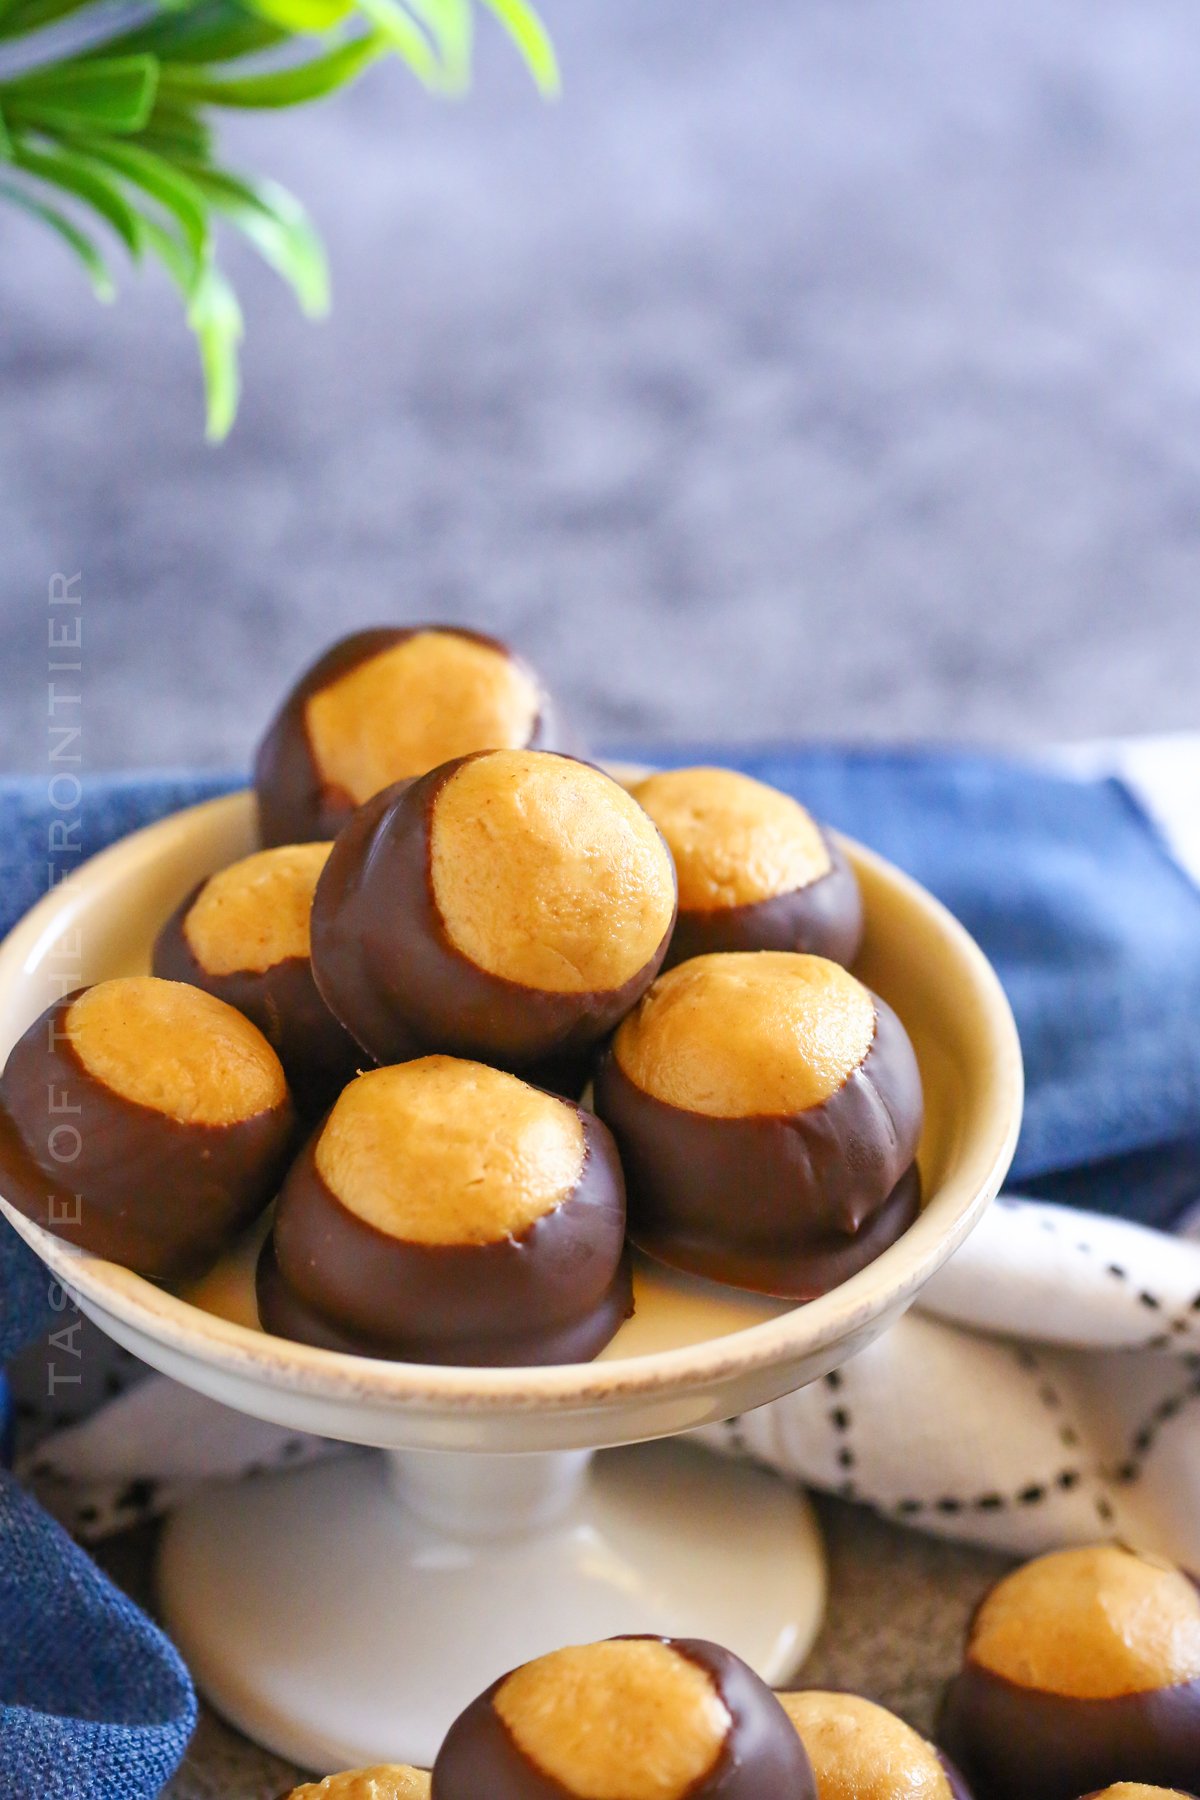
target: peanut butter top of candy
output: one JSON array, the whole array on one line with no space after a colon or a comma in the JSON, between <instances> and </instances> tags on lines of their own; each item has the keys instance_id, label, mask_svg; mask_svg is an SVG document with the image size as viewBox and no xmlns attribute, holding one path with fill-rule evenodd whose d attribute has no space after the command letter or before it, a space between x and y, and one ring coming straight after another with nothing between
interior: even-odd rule
<instances>
[{"instance_id":1,"label":"peanut butter top of candy","mask_svg":"<svg viewBox=\"0 0 1200 1800\"><path fill-rule=\"evenodd\" d=\"M252 854L212 876L198 893L183 922L183 934L197 962L209 975L220 976L243 972L262 973L288 959L307 959L310 952L310 923L313 895L332 846L328 842L276 847Z\"/></svg>"},{"instance_id":2,"label":"peanut butter top of candy","mask_svg":"<svg viewBox=\"0 0 1200 1800\"><path fill-rule=\"evenodd\" d=\"M258 1028L228 1004L191 985L147 976L112 979L86 990L67 1009L63 1026L83 1069L117 1096L186 1124L220 1126L235 1124L282 1105L288 1094L279 1058Z\"/></svg>"},{"instance_id":3,"label":"peanut butter top of candy","mask_svg":"<svg viewBox=\"0 0 1200 1800\"><path fill-rule=\"evenodd\" d=\"M492 1703L520 1752L576 1800L684 1800L717 1764L733 1722L709 1672L658 1640L631 1639L564 1649L527 1664L506 1679Z\"/></svg>"},{"instance_id":4,"label":"peanut butter top of candy","mask_svg":"<svg viewBox=\"0 0 1200 1800\"><path fill-rule=\"evenodd\" d=\"M804 1691L778 1695L806 1749L817 1784L818 1800L951 1800L952 1792L945 1770L934 1748L893 1713L857 1695L822 1691Z\"/></svg>"},{"instance_id":5,"label":"peanut butter top of candy","mask_svg":"<svg viewBox=\"0 0 1200 1800\"><path fill-rule=\"evenodd\" d=\"M832 866L826 842L811 815L791 797L740 772L715 767L696 767L656 773L633 785L631 791L663 833L677 867L681 911L709 912L761 902L805 887L829 872Z\"/></svg>"},{"instance_id":6,"label":"peanut butter top of candy","mask_svg":"<svg viewBox=\"0 0 1200 1800\"><path fill-rule=\"evenodd\" d=\"M619 990L650 962L672 923L676 901L675 876L669 853L648 815L615 781L588 765L544 752L509 750L473 758L455 771L435 798L430 835L431 878L436 906L449 941L471 963L490 974L532 988L561 994Z\"/></svg>"},{"instance_id":7,"label":"peanut butter top of candy","mask_svg":"<svg viewBox=\"0 0 1200 1800\"><path fill-rule=\"evenodd\" d=\"M587 1154L582 1122L575 1107L510 1075L479 1063L439 1055L367 1072L349 1084L335 1104L314 1150L316 1168L326 1185L349 1211L391 1237L431 1245L491 1243L518 1236L562 1203L577 1185Z\"/></svg>"},{"instance_id":8,"label":"peanut butter top of candy","mask_svg":"<svg viewBox=\"0 0 1200 1800\"><path fill-rule=\"evenodd\" d=\"M636 1009L620 1025L614 1043L616 1062L638 1088L667 1104L714 1117L787 1116L815 1107L829 1099L862 1063L873 1042L876 1018L873 996L852 974L825 958L788 952L734 952L701 956L681 964L658 978Z\"/></svg>"},{"instance_id":9,"label":"peanut butter top of candy","mask_svg":"<svg viewBox=\"0 0 1200 1800\"><path fill-rule=\"evenodd\" d=\"M457 756L484 749L521 746L529 741L537 724L540 702L535 684L525 669L502 649L449 631L422 630L358 664L308 698L304 722L314 759L324 781L361 804L392 782L423 774Z\"/></svg>"},{"instance_id":10,"label":"peanut butter top of candy","mask_svg":"<svg viewBox=\"0 0 1200 1800\"><path fill-rule=\"evenodd\" d=\"M1194 1800L1194 1796L1187 1795L1180 1790L1164 1788L1137 1783L1120 1782L1090 1796L1085 1800Z\"/></svg>"},{"instance_id":11,"label":"peanut butter top of candy","mask_svg":"<svg viewBox=\"0 0 1200 1800\"><path fill-rule=\"evenodd\" d=\"M324 1780L295 1788L284 1800L429 1800L432 1779L429 1774L406 1765L379 1765L370 1768L331 1775Z\"/></svg>"},{"instance_id":12,"label":"peanut butter top of candy","mask_svg":"<svg viewBox=\"0 0 1200 1800\"><path fill-rule=\"evenodd\" d=\"M1061 1551L1034 1560L1002 1580L985 1599L975 1618L968 1645L969 1661L1026 1688L1082 1699L1114 1698L1188 1682L1200 1676L1200 1593L1186 1575L1174 1567L1112 1544Z\"/></svg>"}]
</instances>

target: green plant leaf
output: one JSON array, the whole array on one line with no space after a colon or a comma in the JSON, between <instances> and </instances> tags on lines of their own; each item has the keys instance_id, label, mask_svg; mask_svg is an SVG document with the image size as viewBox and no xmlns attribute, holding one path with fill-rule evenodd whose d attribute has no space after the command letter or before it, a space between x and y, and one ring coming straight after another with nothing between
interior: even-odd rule
<instances>
[{"instance_id":1,"label":"green plant leaf","mask_svg":"<svg viewBox=\"0 0 1200 1800\"><path fill-rule=\"evenodd\" d=\"M8 183L0 182L0 195L36 218L64 242L85 268L97 297L104 302L113 301L116 293L115 284L100 252L92 240L63 213Z\"/></svg>"},{"instance_id":2,"label":"green plant leaf","mask_svg":"<svg viewBox=\"0 0 1200 1800\"><path fill-rule=\"evenodd\" d=\"M226 62L274 48L288 39L288 30L230 0L200 0L183 11L163 11L103 46L106 54L150 53L162 61L188 63Z\"/></svg>"},{"instance_id":3,"label":"green plant leaf","mask_svg":"<svg viewBox=\"0 0 1200 1800\"><path fill-rule=\"evenodd\" d=\"M0 0L0 36L6 37L25 36L68 17L92 4L94 0L14 0L7 6Z\"/></svg>"},{"instance_id":4,"label":"green plant leaf","mask_svg":"<svg viewBox=\"0 0 1200 1800\"><path fill-rule=\"evenodd\" d=\"M75 141L87 155L106 166L153 199L172 216L197 259L203 258L210 246L210 225L204 194L188 173L140 143L101 138L83 138Z\"/></svg>"},{"instance_id":5,"label":"green plant leaf","mask_svg":"<svg viewBox=\"0 0 1200 1800\"><path fill-rule=\"evenodd\" d=\"M144 241L141 216L128 202L118 186L76 153L66 148L51 152L34 149L18 141L12 149L12 162L26 173L59 189L89 206L117 232L134 260L140 260Z\"/></svg>"},{"instance_id":6,"label":"green plant leaf","mask_svg":"<svg viewBox=\"0 0 1200 1800\"><path fill-rule=\"evenodd\" d=\"M321 243L301 204L282 188L213 166L213 136L206 109L271 109L304 104L344 88L387 53L395 54L434 92L461 93L470 83L477 0L157 0L157 8L92 48L51 60L59 43L47 33L45 59L0 84L0 162L18 170L14 183L0 182L0 195L42 221L78 258L101 297L112 298L113 282L100 248L70 215L39 196L36 183L66 194L112 226L135 257L143 247L162 263L182 294L203 364L210 438L226 436L236 411L239 388L238 353L244 325L236 297L214 259L215 218L227 220L289 284L310 316L328 309L328 271ZM551 42L530 0L482 0L519 49L543 94L557 94L560 75ZM6 43L90 8L90 17L107 21L103 0L0 0L0 39ZM240 72L241 59L284 47L292 56Z\"/></svg>"},{"instance_id":7,"label":"green plant leaf","mask_svg":"<svg viewBox=\"0 0 1200 1800\"><path fill-rule=\"evenodd\" d=\"M409 5L422 21L437 46L442 69L443 85L448 91L457 94L465 93L470 85L474 35L474 16L472 0L408 0Z\"/></svg>"},{"instance_id":8,"label":"green plant leaf","mask_svg":"<svg viewBox=\"0 0 1200 1800\"><path fill-rule=\"evenodd\" d=\"M437 55L428 37L408 11L395 0L359 0L359 8L389 49L403 59L417 78L427 87L438 90L443 84L443 72Z\"/></svg>"},{"instance_id":9,"label":"green plant leaf","mask_svg":"<svg viewBox=\"0 0 1200 1800\"><path fill-rule=\"evenodd\" d=\"M355 0L247 0L247 4L263 19L269 21L286 33L322 35L344 22L355 11Z\"/></svg>"},{"instance_id":10,"label":"green plant leaf","mask_svg":"<svg viewBox=\"0 0 1200 1800\"><path fill-rule=\"evenodd\" d=\"M210 264L205 266L194 289L188 313L188 321L198 340L207 396L207 434L210 441L219 442L227 436L236 417L240 392L239 347L244 331L242 314L234 291L217 268Z\"/></svg>"},{"instance_id":11,"label":"green plant leaf","mask_svg":"<svg viewBox=\"0 0 1200 1800\"><path fill-rule=\"evenodd\" d=\"M237 108L266 109L288 107L315 100L346 86L383 55L387 47L378 33L368 33L322 56L286 68L240 77L221 77L172 65L162 71L160 90L168 99L181 98L193 103Z\"/></svg>"},{"instance_id":12,"label":"green plant leaf","mask_svg":"<svg viewBox=\"0 0 1200 1800\"><path fill-rule=\"evenodd\" d=\"M557 98L561 91L561 75L553 44L540 18L526 0L482 0L503 26L521 53L540 91L548 98Z\"/></svg>"},{"instance_id":13,"label":"green plant leaf","mask_svg":"<svg viewBox=\"0 0 1200 1800\"><path fill-rule=\"evenodd\" d=\"M242 312L232 289L210 258L198 261L184 243L151 221L146 222L147 246L157 255L185 298L188 323L198 342L205 387L208 437L213 443L225 439L237 413L240 381L238 353L244 330Z\"/></svg>"},{"instance_id":14,"label":"green plant leaf","mask_svg":"<svg viewBox=\"0 0 1200 1800\"><path fill-rule=\"evenodd\" d=\"M155 221L147 219L144 223L146 245L163 264L171 278L179 288L185 300L189 302L200 271L200 263L188 245Z\"/></svg>"},{"instance_id":15,"label":"green plant leaf","mask_svg":"<svg viewBox=\"0 0 1200 1800\"><path fill-rule=\"evenodd\" d=\"M0 94L10 126L20 122L62 130L97 128L128 134L142 129L152 112L158 80L158 67L152 56L138 55L126 57L79 59L38 69L2 84Z\"/></svg>"},{"instance_id":16,"label":"green plant leaf","mask_svg":"<svg viewBox=\"0 0 1200 1800\"><path fill-rule=\"evenodd\" d=\"M213 133L208 124L186 103L169 101L160 96L146 126L138 136L138 143L171 161L178 158L207 160L212 152Z\"/></svg>"},{"instance_id":17,"label":"green plant leaf","mask_svg":"<svg viewBox=\"0 0 1200 1800\"><path fill-rule=\"evenodd\" d=\"M423 85L433 90L441 89L445 84L441 63L430 39L407 9L396 0L358 0L358 9L373 28L383 48L400 57Z\"/></svg>"},{"instance_id":18,"label":"green plant leaf","mask_svg":"<svg viewBox=\"0 0 1200 1800\"><path fill-rule=\"evenodd\" d=\"M272 182L255 182L219 169L190 164L186 172L211 206L223 214L252 243L266 262L292 287L304 312L311 317L323 316L329 309L329 272L323 246L304 208L286 189Z\"/></svg>"}]
</instances>

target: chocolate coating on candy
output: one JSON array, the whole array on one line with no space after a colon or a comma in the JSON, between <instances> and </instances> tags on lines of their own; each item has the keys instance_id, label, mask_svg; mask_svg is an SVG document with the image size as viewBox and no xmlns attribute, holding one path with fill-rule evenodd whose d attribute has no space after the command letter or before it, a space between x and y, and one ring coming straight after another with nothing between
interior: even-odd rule
<instances>
[{"instance_id":1,"label":"chocolate coating on candy","mask_svg":"<svg viewBox=\"0 0 1200 1800\"><path fill-rule=\"evenodd\" d=\"M808 1757L777 1700L744 1663L720 1647L698 1640L624 1638L555 1652L511 1673L471 1704L452 1727L434 1764L432 1800L604 1800L817 1800Z\"/></svg>"},{"instance_id":2,"label":"chocolate coating on candy","mask_svg":"<svg viewBox=\"0 0 1200 1800\"><path fill-rule=\"evenodd\" d=\"M656 773L632 785L631 791L662 830L675 861L679 880L679 916L667 959L667 967L696 956L725 951L773 950L811 952L848 965L856 957L863 934L863 907L857 881L844 856L801 805L786 794L739 772L718 768L696 767Z\"/></svg>"},{"instance_id":3,"label":"chocolate coating on candy","mask_svg":"<svg viewBox=\"0 0 1200 1800\"><path fill-rule=\"evenodd\" d=\"M279 1059L256 1027L233 1008L197 988L144 976L105 982L61 1000L29 1028L10 1054L0 1085L0 1183L6 1198L37 1223L75 1244L155 1278L172 1280L204 1271L271 1197L291 1146L295 1116Z\"/></svg>"},{"instance_id":4,"label":"chocolate coating on candy","mask_svg":"<svg viewBox=\"0 0 1200 1800\"><path fill-rule=\"evenodd\" d=\"M325 1109L365 1062L364 1053L331 1013L315 987L310 962L310 918L313 892L332 846L314 843L279 847L254 854L215 874L193 891L164 926L154 947L154 974L200 987L235 1007L255 1023L276 1049L300 1110L311 1117Z\"/></svg>"},{"instance_id":5,"label":"chocolate coating on candy","mask_svg":"<svg viewBox=\"0 0 1200 1800\"><path fill-rule=\"evenodd\" d=\"M628 1184L631 1235L640 1248L666 1262L710 1278L796 1299L811 1299L864 1266L913 1223L920 1204L914 1159L923 1116L920 1076L910 1042L894 1012L845 971L823 959L774 953L698 958L665 974L620 1028L596 1075L595 1106L618 1140Z\"/></svg>"},{"instance_id":6,"label":"chocolate coating on candy","mask_svg":"<svg viewBox=\"0 0 1200 1800\"><path fill-rule=\"evenodd\" d=\"M545 753L501 751L453 761L408 785L387 790L362 808L336 842L317 889L313 911L313 964L317 985L331 1008L369 1053L383 1063L402 1060L418 1046L483 1058L515 1069L578 1056L604 1036L649 986L666 950L675 915L675 878L667 849L645 814L620 786L589 765Z\"/></svg>"},{"instance_id":7,"label":"chocolate coating on candy","mask_svg":"<svg viewBox=\"0 0 1200 1800\"><path fill-rule=\"evenodd\" d=\"M427 626L363 630L336 643L309 669L289 695L259 748L255 776L262 839L268 845L332 839L358 806L391 783L423 774L453 757L492 747L562 747L549 700L531 669L499 640L457 627Z\"/></svg>"},{"instance_id":8,"label":"chocolate coating on candy","mask_svg":"<svg viewBox=\"0 0 1200 1800\"><path fill-rule=\"evenodd\" d=\"M779 1694L780 1702L803 1742L814 1770L818 1800L971 1800L961 1780L937 1750L892 1712L853 1693L814 1691Z\"/></svg>"},{"instance_id":9,"label":"chocolate coating on candy","mask_svg":"<svg viewBox=\"0 0 1200 1800\"><path fill-rule=\"evenodd\" d=\"M963 1670L947 1691L939 1736L968 1776L998 1800L1072 1800L1079 1794L1128 1779L1179 1787L1200 1771L1200 1593L1191 1577L1161 1562L1110 1544L1038 1558L1002 1581L982 1603L970 1630Z\"/></svg>"},{"instance_id":10,"label":"chocolate coating on candy","mask_svg":"<svg viewBox=\"0 0 1200 1800\"><path fill-rule=\"evenodd\" d=\"M624 1246L624 1189L615 1149L605 1127L583 1110L490 1067L431 1056L366 1074L350 1085L288 1175L257 1273L260 1316L266 1329L328 1348L426 1362L508 1365L586 1360L597 1354L632 1310L631 1276Z\"/></svg>"},{"instance_id":11,"label":"chocolate coating on candy","mask_svg":"<svg viewBox=\"0 0 1200 1800\"><path fill-rule=\"evenodd\" d=\"M323 1780L295 1788L280 1800L429 1800L431 1779L428 1773L406 1765L378 1765L373 1767L331 1775Z\"/></svg>"},{"instance_id":12,"label":"chocolate coating on candy","mask_svg":"<svg viewBox=\"0 0 1200 1800\"><path fill-rule=\"evenodd\" d=\"M256 1272L256 1298L262 1328L281 1337L329 1351L384 1360L403 1360L477 1367L546 1366L592 1361L634 1312L631 1260L624 1254L611 1286L597 1307L584 1317L538 1333L535 1338L505 1334L462 1336L443 1342L397 1342L394 1336L377 1337L339 1327L290 1288L279 1271L271 1234L261 1250Z\"/></svg>"}]
</instances>

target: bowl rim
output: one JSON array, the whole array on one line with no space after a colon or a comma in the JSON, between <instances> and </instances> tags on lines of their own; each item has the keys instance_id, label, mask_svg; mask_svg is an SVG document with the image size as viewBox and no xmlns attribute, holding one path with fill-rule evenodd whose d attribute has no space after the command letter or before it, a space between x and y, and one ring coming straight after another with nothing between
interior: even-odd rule
<instances>
[{"instance_id":1,"label":"bowl rim","mask_svg":"<svg viewBox=\"0 0 1200 1800\"><path fill-rule=\"evenodd\" d=\"M26 1218L0 1195L0 1212L86 1311L100 1311L184 1359L300 1395L434 1412L479 1413L607 1408L625 1401L723 1386L750 1374L809 1358L904 1308L968 1235L1002 1184L1015 1150L1022 1115L1023 1067L1015 1021L997 974L965 927L914 879L851 838L835 833L853 865L924 913L953 959L986 1035L984 1125L958 1150L951 1195L941 1186L928 1199L915 1225L872 1263L831 1292L764 1321L695 1344L592 1363L499 1369L415 1364L372 1359L305 1346L218 1317L123 1267L68 1244ZM36 964L45 943L61 935L61 922L98 889L123 890L153 863L169 841L241 825L253 799L249 789L241 789L168 815L124 837L89 859L36 903L0 944L0 995Z\"/></svg>"}]
</instances>

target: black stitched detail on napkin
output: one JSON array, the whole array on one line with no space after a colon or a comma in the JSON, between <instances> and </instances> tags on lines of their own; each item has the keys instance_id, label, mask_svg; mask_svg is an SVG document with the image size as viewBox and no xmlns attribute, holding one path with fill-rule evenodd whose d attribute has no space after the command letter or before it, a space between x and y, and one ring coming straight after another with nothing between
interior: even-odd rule
<instances>
[{"instance_id":1,"label":"black stitched detail on napkin","mask_svg":"<svg viewBox=\"0 0 1200 1800\"><path fill-rule=\"evenodd\" d=\"M1147 1460L1165 1426L1182 1413L1186 1406L1200 1397L1200 1372L1195 1355L1184 1359L1194 1372L1187 1385L1162 1399L1131 1436L1130 1441L1131 1456L1114 1470L1114 1479L1123 1485L1131 1485L1139 1480L1144 1471Z\"/></svg>"},{"instance_id":2,"label":"black stitched detail on napkin","mask_svg":"<svg viewBox=\"0 0 1200 1800\"><path fill-rule=\"evenodd\" d=\"M842 1400L830 1408L827 1416L839 1440L835 1456L836 1466L846 1474L836 1490L841 1497L851 1500L857 1498L857 1484L849 1472L856 1468L857 1456L848 1438L853 1424L851 1412ZM825 1378L825 1387L830 1394L838 1394L843 1390L844 1382L841 1371L829 1371Z\"/></svg>"}]
</instances>

